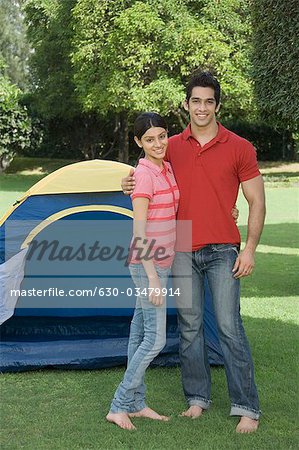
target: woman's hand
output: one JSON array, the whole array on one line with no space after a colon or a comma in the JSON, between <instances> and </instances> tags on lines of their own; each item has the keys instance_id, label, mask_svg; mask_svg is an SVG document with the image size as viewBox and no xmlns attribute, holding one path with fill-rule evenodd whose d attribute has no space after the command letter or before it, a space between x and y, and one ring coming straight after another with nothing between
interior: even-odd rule
<instances>
[{"instance_id":1,"label":"woman's hand","mask_svg":"<svg viewBox=\"0 0 299 450\"><path fill-rule=\"evenodd\" d=\"M149 280L149 300L152 304L156 306L160 306L163 304L164 298L162 292L160 281L158 276L157 276L150 279Z\"/></svg>"},{"instance_id":2,"label":"woman's hand","mask_svg":"<svg viewBox=\"0 0 299 450\"><path fill-rule=\"evenodd\" d=\"M133 193L135 185L134 170L135 169L131 168L128 176L122 179L121 182L121 187L125 195L130 195Z\"/></svg>"},{"instance_id":3,"label":"woman's hand","mask_svg":"<svg viewBox=\"0 0 299 450\"><path fill-rule=\"evenodd\" d=\"M235 204L231 211L231 213L236 224L238 222L239 212L239 211L236 205Z\"/></svg>"}]
</instances>

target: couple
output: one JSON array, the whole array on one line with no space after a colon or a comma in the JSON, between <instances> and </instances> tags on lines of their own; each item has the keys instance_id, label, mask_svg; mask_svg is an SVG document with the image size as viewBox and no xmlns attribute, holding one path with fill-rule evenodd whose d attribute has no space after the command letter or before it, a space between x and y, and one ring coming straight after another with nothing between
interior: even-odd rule
<instances>
[{"instance_id":1,"label":"couple","mask_svg":"<svg viewBox=\"0 0 299 450\"><path fill-rule=\"evenodd\" d=\"M134 238L140 238L141 248L137 250L146 252L150 236L155 236L156 243L167 248L167 258L146 260L133 255L129 268L136 288L155 288L147 292L152 294L137 297L136 307L131 325L128 352L128 365L123 379L115 393L107 419L125 429L135 429L131 417L146 417L158 420L169 420L148 407L145 402L144 373L149 364L165 345L166 333L166 304L161 289L166 286L171 264L174 278L174 287L180 290L180 303L189 306L177 308L180 333L180 355L183 389L189 408L181 415L193 418L199 417L210 405L211 377L203 335L204 277L207 276L211 292L231 402L230 415L241 417L235 431L242 433L250 433L257 430L260 416L258 395L254 380L254 369L249 347L240 316L240 278L250 275L254 267L254 254L262 231L265 214L265 205L263 181L257 165L255 149L249 142L226 129L215 119L220 107L220 84L209 72L203 72L191 79L187 87L184 106L190 116L190 124L181 134L173 136L168 140L166 123L162 117L154 113L144 113L136 119L134 133L136 144L145 151L145 158L140 160L134 174L123 180L124 193L132 193L134 217ZM248 230L245 248L239 254L240 236L232 214L232 208L236 201L240 183L249 207ZM192 221L192 252L185 252L178 241L174 257L174 239L175 218L182 221ZM192 289L185 279L178 277L188 265L192 271ZM169 225L166 232L159 225L163 221Z\"/></svg>"}]
</instances>

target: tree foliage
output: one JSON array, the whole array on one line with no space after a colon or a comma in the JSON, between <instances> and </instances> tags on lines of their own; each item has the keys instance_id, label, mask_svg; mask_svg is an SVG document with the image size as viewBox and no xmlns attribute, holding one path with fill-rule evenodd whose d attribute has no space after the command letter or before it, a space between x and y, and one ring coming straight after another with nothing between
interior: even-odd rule
<instances>
[{"instance_id":1,"label":"tree foliage","mask_svg":"<svg viewBox=\"0 0 299 450\"><path fill-rule=\"evenodd\" d=\"M28 29L28 37L34 50L31 56L30 60L34 89L32 93L32 101L36 110L45 118L50 119L55 117L60 118L68 118L77 113L78 109L75 90L73 82L73 70L70 58L71 48L71 39L72 31L70 23L71 17L71 10L77 0L26 0L25 7L26 21Z\"/></svg>"},{"instance_id":2,"label":"tree foliage","mask_svg":"<svg viewBox=\"0 0 299 450\"><path fill-rule=\"evenodd\" d=\"M299 9L297 0L283 0L279 1L271 0L253 0L252 5L254 32L254 46L253 61L256 99L262 119L267 123L279 129L284 129L290 132L299 132L299 47L298 43L299 29Z\"/></svg>"},{"instance_id":3,"label":"tree foliage","mask_svg":"<svg viewBox=\"0 0 299 450\"><path fill-rule=\"evenodd\" d=\"M74 10L75 22L75 50L73 56L75 67L75 79L80 98L85 108L97 108L102 114L109 110L134 112L147 109L154 109L164 114L177 109L184 97L184 83L192 72L203 69L210 69L222 80L224 95L229 103L225 110L225 114L238 116L248 112L251 92L250 83L248 79L248 51L244 52L245 42L239 37L237 47L232 36L248 35L248 23L240 13L238 8L247 16L241 7L246 2L227 0L219 3L226 6L215 7L215 2L203 2L197 13L188 8L188 1L167 0L129 1L117 1L79 0ZM220 27L223 9L226 14L226 21ZM209 5L214 4L214 9Z\"/></svg>"},{"instance_id":4,"label":"tree foliage","mask_svg":"<svg viewBox=\"0 0 299 450\"><path fill-rule=\"evenodd\" d=\"M44 137L43 142L39 150L42 155L65 157L91 158L100 157L105 153L105 144L109 145L109 138L103 130L106 126L106 121L100 119L90 110L82 112L82 106L78 101L74 81L74 71L71 59L73 30L72 29L72 10L77 0L27 0L24 7L30 43L34 51L31 56L30 63L34 87L30 94L26 96L26 102L30 107L31 112L42 120L44 127Z\"/></svg>"},{"instance_id":5,"label":"tree foliage","mask_svg":"<svg viewBox=\"0 0 299 450\"><path fill-rule=\"evenodd\" d=\"M155 110L165 115L171 113L183 116L180 106L184 96L184 85L191 74L199 70L208 69L215 73L223 84L223 91L226 102L222 115L228 117L239 117L251 111L251 87L248 77L248 51L243 48L247 43L246 39L249 32L244 7L245 2L240 0L224 0L220 13L217 7L213 9L208 1L200 2L200 7L193 2L190 8L190 1L176 0L118 1L78 0L73 12L74 18L73 60L75 72L75 82L79 98L85 110L95 110L104 115L110 112L120 115L123 119L124 127L128 128L128 121L131 116L142 110ZM238 36L243 33L236 46L231 35ZM226 21L221 23L222 10L226 15ZM126 150L122 156L126 158Z\"/></svg>"},{"instance_id":6,"label":"tree foliage","mask_svg":"<svg viewBox=\"0 0 299 450\"><path fill-rule=\"evenodd\" d=\"M22 11L23 0L1 0L0 5L0 57L5 63L1 71L3 75L10 79L12 83L16 85L23 90L29 87L28 59L30 50L26 36L26 28L24 22L24 17Z\"/></svg>"},{"instance_id":7,"label":"tree foliage","mask_svg":"<svg viewBox=\"0 0 299 450\"><path fill-rule=\"evenodd\" d=\"M21 91L4 76L0 76L0 171L4 170L9 164L17 152L19 152L30 146L30 139L32 130L31 121L28 115L26 107L22 106L19 101Z\"/></svg>"}]
</instances>

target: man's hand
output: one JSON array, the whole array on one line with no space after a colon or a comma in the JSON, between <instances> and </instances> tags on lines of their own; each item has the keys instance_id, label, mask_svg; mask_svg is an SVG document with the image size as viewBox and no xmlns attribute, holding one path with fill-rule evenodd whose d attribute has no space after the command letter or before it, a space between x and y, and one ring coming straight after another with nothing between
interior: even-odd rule
<instances>
[{"instance_id":1,"label":"man's hand","mask_svg":"<svg viewBox=\"0 0 299 450\"><path fill-rule=\"evenodd\" d=\"M231 211L231 213L236 224L238 222L239 212L239 211L236 205L235 204Z\"/></svg>"},{"instance_id":2,"label":"man's hand","mask_svg":"<svg viewBox=\"0 0 299 450\"><path fill-rule=\"evenodd\" d=\"M133 193L135 185L134 170L135 169L131 168L128 176L122 179L121 184L122 189L124 194L126 195L130 195Z\"/></svg>"},{"instance_id":3,"label":"man's hand","mask_svg":"<svg viewBox=\"0 0 299 450\"><path fill-rule=\"evenodd\" d=\"M236 260L235 264L232 270L234 278L238 279L243 277L248 276L252 273L255 265L254 252L250 250L245 248L239 255Z\"/></svg>"}]
</instances>

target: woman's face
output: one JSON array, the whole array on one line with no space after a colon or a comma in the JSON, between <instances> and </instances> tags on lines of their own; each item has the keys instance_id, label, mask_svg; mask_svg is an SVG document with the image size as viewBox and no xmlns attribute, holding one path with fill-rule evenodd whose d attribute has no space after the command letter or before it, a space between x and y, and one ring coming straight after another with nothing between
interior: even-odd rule
<instances>
[{"instance_id":1,"label":"woman's face","mask_svg":"<svg viewBox=\"0 0 299 450\"><path fill-rule=\"evenodd\" d=\"M146 131L140 140L135 136L135 140L138 146L144 150L146 158L156 164L160 164L164 157L167 149L168 143L168 139L167 130L163 128L159 127L152 127Z\"/></svg>"}]
</instances>

